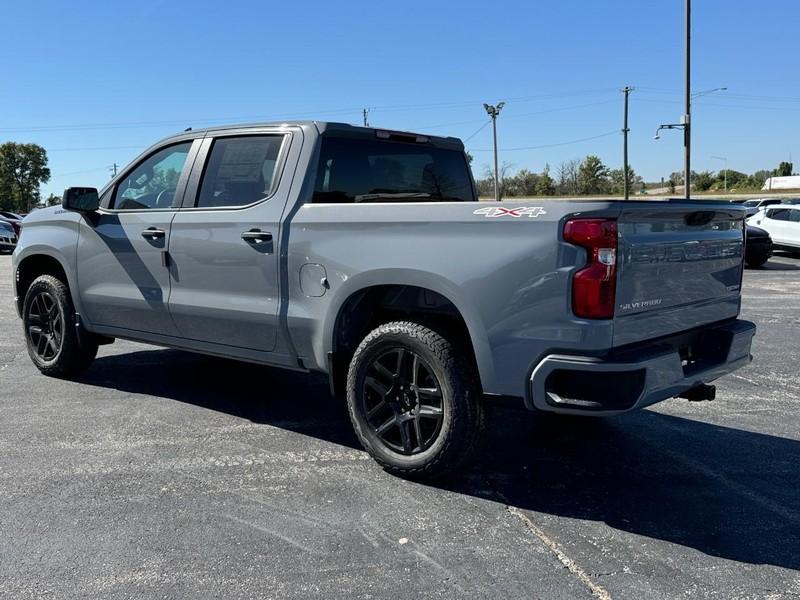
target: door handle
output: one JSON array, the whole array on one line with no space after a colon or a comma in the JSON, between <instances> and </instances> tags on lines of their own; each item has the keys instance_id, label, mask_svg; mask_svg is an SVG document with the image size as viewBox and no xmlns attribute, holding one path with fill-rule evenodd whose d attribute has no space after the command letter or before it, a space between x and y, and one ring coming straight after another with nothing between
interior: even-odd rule
<instances>
[{"instance_id":1,"label":"door handle","mask_svg":"<svg viewBox=\"0 0 800 600\"><path fill-rule=\"evenodd\" d=\"M267 242L271 242L273 238L271 233L267 232L263 232L257 229L252 229L252 230L241 233L241 238L245 241L251 244L261 244Z\"/></svg>"},{"instance_id":2,"label":"door handle","mask_svg":"<svg viewBox=\"0 0 800 600\"><path fill-rule=\"evenodd\" d=\"M151 227L141 232L141 236L146 239L151 240L161 239L165 237L165 231L158 229L154 227Z\"/></svg>"}]
</instances>

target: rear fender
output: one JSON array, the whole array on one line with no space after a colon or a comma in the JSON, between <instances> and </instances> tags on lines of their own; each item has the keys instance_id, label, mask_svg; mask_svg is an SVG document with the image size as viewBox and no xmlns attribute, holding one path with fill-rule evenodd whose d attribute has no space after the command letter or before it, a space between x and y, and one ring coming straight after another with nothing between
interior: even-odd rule
<instances>
[{"instance_id":1,"label":"rear fender","mask_svg":"<svg viewBox=\"0 0 800 600\"><path fill-rule=\"evenodd\" d=\"M406 269L378 269L356 274L340 284L326 314L323 327L318 333L313 344L317 365L326 365L328 353L332 351L337 319L345 303L355 294L370 287L388 285L402 285L419 287L438 293L452 303L457 309L467 326L481 381L485 384L493 380L494 374L494 364L487 333L477 308L463 295L463 291L451 281L429 272Z\"/></svg>"}]
</instances>

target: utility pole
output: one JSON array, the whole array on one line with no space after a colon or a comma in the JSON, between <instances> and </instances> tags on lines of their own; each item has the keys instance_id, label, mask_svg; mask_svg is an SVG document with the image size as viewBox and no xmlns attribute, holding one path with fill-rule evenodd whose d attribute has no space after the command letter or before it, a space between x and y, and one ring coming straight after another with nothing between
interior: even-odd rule
<instances>
[{"instance_id":1,"label":"utility pole","mask_svg":"<svg viewBox=\"0 0 800 600\"><path fill-rule=\"evenodd\" d=\"M109 170L112 171L112 178L116 177L117 173L118 166L117 163L113 163Z\"/></svg>"},{"instance_id":2,"label":"utility pole","mask_svg":"<svg viewBox=\"0 0 800 600\"><path fill-rule=\"evenodd\" d=\"M685 197L686 201L690 199L691 181L691 164L690 160L691 148L691 0L685 0L685 101L684 128L685 162L684 160Z\"/></svg>"},{"instance_id":3,"label":"utility pole","mask_svg":"<svg viewBox=\"0 0 800 600\"><path fill-rule=\"evenodd\" d=\"M495 200L499 202L500 196L498 158L496 119L500 112L504 106L505 102L501 102L496 105L483 104L487 114L492 118L493 132L494 167L494 176Z\"/></svg>"},{"instance_id":4,"label":"utility pole","mask_svg":"<svg viewBox=\"0 0 800 600\"><path fill-rule=\"evenodd\" d=\"M627 86L623 89L624 97L624 113L623 134L624 138L623 153L623 182L624 199L629 200L629 178L628 155L628 135L629 131L628 123L629 101L629 94L634 88Z\"/></svg>"},{"instance_id":5,"label":"utility pole","mask_svg":"<svg viewBox=\"0 0 800 600\"><path fill-rule=\"evenodd\" d=\"M683 129L685 153L684 162L684 178L685 198L690 200L691 182L691 166L690 162L691 148L691 102L694 97L698 97L719 91L726 91L727 87L716 88L699 92L693 95L691 91L691 0L685 0L685 111L680 123L666 124L659 125L654 139L660 139L659 132L664 129Z\"/></svg>"},{"instance_id":6,"label":"utility pole","mask_svg":"<svg viewBox=\"0 0 800 600\"><path fill-rule=\"evenodd\" d=\"M369 127L368 118L370 108L364 108L362 112L363 114L363 123L364 127Z\"/></svg>"}]
</instances>

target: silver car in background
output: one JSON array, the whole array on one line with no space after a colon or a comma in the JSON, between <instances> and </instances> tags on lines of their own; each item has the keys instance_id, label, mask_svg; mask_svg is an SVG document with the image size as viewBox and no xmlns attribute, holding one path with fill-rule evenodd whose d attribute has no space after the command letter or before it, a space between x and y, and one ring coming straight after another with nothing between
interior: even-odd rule
<instances>
[{"instance_id":1,"label":"silver car in background","mask_svg":"<svg viewBox=\"0 0 800 600\"><path fill-rule=\"evenodd\" d=\"M16 248L17 242L17 237L14 229L12 225L4 220L0 220L0 253L12 252Z\"/></svg>"}]
</instances>

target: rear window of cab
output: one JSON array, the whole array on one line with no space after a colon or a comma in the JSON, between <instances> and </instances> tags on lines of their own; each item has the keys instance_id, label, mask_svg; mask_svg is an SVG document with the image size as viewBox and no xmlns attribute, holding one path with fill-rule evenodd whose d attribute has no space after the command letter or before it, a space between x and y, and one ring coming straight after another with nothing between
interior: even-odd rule
<instances>
[{"instance_id":1,"label":"rear window of cab","mask_svg":"<svg viewBox=\"0 0 800 600\"><path fill-rule=\"evenodd\" d=\"M442 202L472 201L476 200L468 165L463 151L437 147L430 144L354 138L323 137L313 199L315 203Z\"/></svg>"}]
</instances>

